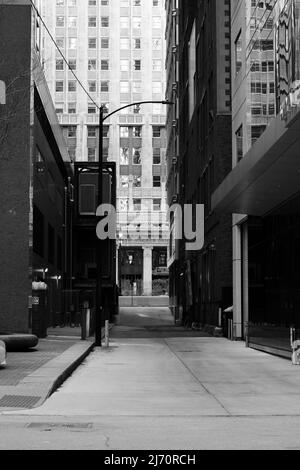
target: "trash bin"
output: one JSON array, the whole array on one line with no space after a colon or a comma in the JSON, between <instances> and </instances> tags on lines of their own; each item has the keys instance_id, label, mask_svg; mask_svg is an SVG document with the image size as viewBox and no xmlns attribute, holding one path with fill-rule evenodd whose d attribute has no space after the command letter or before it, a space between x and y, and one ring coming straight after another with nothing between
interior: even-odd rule
<instances>
[{"instance_id":1,"label":"trash bin","mask_svg":"<svg viewBox=\"0 0 300 470\"><path fill-rule=\"evenodd\" d=\"M223 315L223 324L224 336L231 340L235 339L234 338L233 331L233 306L230 307L224 310Z\"/></svg>"},{"instance_id":2,"label":"trash bin","mask_svg":"<svg viewBox=\"0 0 300 470\"><path fill-rule=\"evenodd\" d=\"M33 282L32 285L32 334L37 336L39 338L43 338L47 337L47 292L48 286L43 282Z\"/></svg>"}]
</instances>

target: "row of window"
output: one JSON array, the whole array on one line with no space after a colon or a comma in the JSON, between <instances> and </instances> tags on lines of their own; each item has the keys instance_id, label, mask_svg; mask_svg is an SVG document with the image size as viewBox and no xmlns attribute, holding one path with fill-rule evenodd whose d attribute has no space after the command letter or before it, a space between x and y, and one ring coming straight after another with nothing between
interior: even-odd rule
<instances>
[{"instance_id":1,"label":"row of window","mask_svg":"<svg viewBox=\"0 0 300 470\"><path fill-rule=\"evenodd\" d=\"M123 72L128 72L130 69L130 59L120 59L120 70ZM162 71L162 59L152 59L152 70L156 72ZM96 71L98 68L98 63L97 59L88 59L88 71ZM63 59L56 59L56 71L63 71L65 68L65 63ZM109 59L101 59L100 64L100 68L102 71L109 70ZM69 59L68 64L68 68L72 70L76 70L77 66L77 59ZM133 65L134 65L134 70L141 70L136 68L138 64L138 61L135 61Z\"/></svg>"},{"instance_id":2,"label":"row of window","mask_svg":"<svg viewBox=\"0 0 300 470\"><path fill-rule=\"evenodd\" d=\"M125 212L129 211L129 200L127 199L120 199L119 202L119 209L121 212ZM162 200L160 199L153 199L152 202L152 207L153 211L157 212L161 211L162 207ZM141 211L142 209L142 199L137 198L133 198L133 210L136 211Z\"/></svg>"},{"instance_id":3,"label":"row of window","mask_svg":"<svg viewBox=\"0 0 300 470\"><path fill-rule=\"evenodd\" d=\"M132 154L131 161L133 165L142 165L142 148L132 148ZM130 153L129 148L120 148L120 165L128 166L130 162ZM153 165L161 165L162 161L161 148L153 148ZM88 147L88 162L94 162L98 159L96 158L98 150L94 147ZM108 148L104 148L104 158L108 158Z\"/></svg>"},{"instance_id":4,"label":"row of window","mask_svg":"<svg viewBox=\"0 0 300 470\"><path fill-rule=\"evenodd\" d=\"M268 94L266 93L274 94L275 92L275 83L273 82L268 82L270 83L264 82L251 82L251 93L254 94Z\"/></svg>"},{"instance_id":5,"label":"row of window","mask_svg":"<svg viewBox=\"0 0 300 470\"><path fill-rule=\"evenodd\" d=\"M153 138L161 138L164 127L158 126L152 126L152 132ZM67 130L67 136L70 138L76 138L77 134L77 126L76 125L72 126L66 126ZM120 138L129 138L129 127L121 126L120 129ZM88 126L88 137L96 137L97 131L97 127L93 126ZM142 127L140 126L133 126L133 137L141 137ZM104 126L103 133L104 138L109 136L109 126Z\"/></svg>"},{"instance_id":6,"label":"row of window","mask_svg":"<svg viewBox=\"0 0 300 470\"><path fill-rule=\"evenodd\" d=\"M131 92L134 93L142 93L142 82L140 81L128 82L130 81L121 81L119 90L121 94L127 94ZM162 83L159 81L155 82L152 82L152 93L161 95L162 91ZM69 80L67 84L67 92L77 92L77 80ZM95 80L88 80L88 91L93 93L98 92L97 81ZM99 86L100 84L100 92L106 93L110 91L109 82L108 80L101 80ZM55 91L60 93L64 91L64 80L56 80L55 85Z\"/></svg>"},{"instance_id":7,"label":"row of window","mask_svg":"<svg viewBox=\"0 0 300 470\"><path fill-rule=\"evenodd\" d=\"M130 26L130 19L131 21L131 25L133 29L140 29L142 26L142 18L138 17L120 16L120 29L128 29ZM66 25L70 28L76 28L78 24L78 16L70 16L66 17L62 15L56 17L56 27L65 27ZM152 27L155 29L161 29L162 25L162 18L159 16L153 16L152 19ZM97 16L88 16L88 28L97 28ZM100 21L100 26L103 28L107 28L110 26L109 17L107 16L101 16Z\"/></svg>"},{"instance_id":8,"label":"row of window","mask_svg":"<svg viewBox=\"0 0 300 470\"><path fill-rule=\"evenodd\" d=\"M56 0L56 6L61 7L67 5L71 7L77 6L77 0ZM88 0L88 6L93 7L97 6L99 4L102 6L108 6L109 4L109 0ZM120 0L120 6L123 7L129 7L130 3L130 0ZM132 0L132 5L135 6L142 6L142 0ZM152 7L156 7L160 6L160 0L152 0ZM145 0L148 1L150 0Z\"/></svg>"},{"instance_id":9,"label":"row of window","mask_svg":"<svg viewBox=\"0 0 300 470\"><path fill-rule=\"evenodd\" d=\"M141 180L142 180L141 176L137 176L135 175L130 177L127 175L121 175L120 178L120 187L123 189L128 189L129 187L130 182L130 178L132 178L132 184L133 188L141 188ZM153 175L153 179L152 184L153 188L161 188L162 184L162 178L161 176Z\"/></svg>"},{"instance_id":10,"label":"row of window","mask_svg":"<svg viewBox=\"0 0 300 470\"><path fill-rule=\"evenodd\" d=\"M133 38L132 40L128 37L122 37L119 42L120 44L120 50L141 49L141 38ZM152 38L152 50L155 51L162 50L162 38ZM68 37L68 49L72 50L76 50L77 46L78 38L76 37ZM97 49L98 39L95 37L89 37L88 40L88 49ZM108 37L101 37L100 40L100 45L101 49L109 49L110 42ZM65 37L56 37L56 43L59 49L65 49Z\"/></svg>"}]
</instances>

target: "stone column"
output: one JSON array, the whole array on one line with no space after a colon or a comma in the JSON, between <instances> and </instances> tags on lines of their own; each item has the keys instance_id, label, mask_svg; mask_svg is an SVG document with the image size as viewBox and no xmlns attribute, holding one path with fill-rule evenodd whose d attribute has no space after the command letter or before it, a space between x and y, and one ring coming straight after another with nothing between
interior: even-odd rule
<instances>
[{"instance_id":1,"label":"stone column","mask_svg":"<svg viewBox=\"0 0 300 470\"><path fill-rule=\"evenodd\" d=\"M145 296L151 296L152 294L152 252L153 248L151 247L143 247L143 292Z\"/></svg>"},{"instance_id":2,"label":"stone column","mask_svg":"<svg viewBox=\"0 0 300 470\"><path fill-rule=\"evenodd\" d=\"M241 339L242 335L242 239L241 226L237 224L237 220L235 216L233 216L234 225L233 226L233 333L234 339Z\"/></svg>"}]
</instances>

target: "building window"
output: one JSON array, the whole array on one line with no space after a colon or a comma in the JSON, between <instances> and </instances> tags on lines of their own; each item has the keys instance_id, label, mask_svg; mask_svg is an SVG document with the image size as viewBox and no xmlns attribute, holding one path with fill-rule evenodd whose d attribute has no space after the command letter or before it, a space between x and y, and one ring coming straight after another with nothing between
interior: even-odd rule
<instances>
[{"instance_id":1,"label":"building window","mask_svg":"<svg viewBox=\"0 0 300 470\"><path fill-rule=\"evenodd\" d=\"M108 49L109 47L109 38L101 38L101 48L104 49Z\"/></svg>"},{"instance_id":2,"label":"building window","mask_svg":"<svg viewBox=\"0 0 300 470\"><path fill-rule=\"evenodd\" d=\"M96 81L94 80L92 80L88 82L89 92L96 92L97 90Z\"/></svg>"},{"instance_id":3,"label":"building window","mask_svg":"<svg viewBox=\"0 0 300 470\"><path fill-rule=\"evenodd\" d=\"M68 41L69 49L74 50L77 48L77 38L75 37L69 37L69 43Z\"/></svg>"},{"instance_id":4,"label":"building window","mask_svg":"<svg viewBox=\"0 0 300 470\"><path fill-rule=\"evenodd\" d=\"M153 126L153 138L160 138L161 136L161 127L159 126Z\"/></svg>"},{"instance_id":5,"label":"building window","mask_svg":"<svg viewBox=\"0 0 300 470\"><path fill-rule=\"evenodd\" d=\"M242 67L242 34L241 29L235 41L235 71L236 75L239 73Z\"/></svg>"},{"instance_id":6,"label":"building window","mask_svg":"<svg viewBox=\"0 0 300 470\"><path fill-rule=\"evenodd\" d=\"M142 187L141 186L141 177L139 176L134 176L133 179L133 187L138 188Z\"/></svg>"},{"instance_id":7,"label":"building window","mask_svg":"<svg viewBox=\"0 0 300 470\"><path fill-rule=\"evenodd\" d=\"M68 65L70 70L76 70L77 63L76 59L69 59Z\"/></svg>"},{"instance_id":8,"label":"building window","mask_svg":"<svg viewBox=\"0 0 300 470\"><path fill-rule=\"evenodd\" d=\"M56 43L59 49L63 49L64 47L64 38L60 37L56 38Z\"/></svg>"},{"instance_id":9,"label":"building window","mask_svg":"<svg viewBox=\"0 0 300 470\"><path fill-rule=\"evenodd\" d=\"M122 59L120 62L120 70L124 72L128 72L129 70L129 60L125 59Z\"/></svg>"},{"instance_id":10,"label":"building window","mask_svg":"<svg viewBox=\"0 0 300 470\"><path fill-rule=\"evenodd\" d=\"M63 59L57 59L56 62L56 70L64 70L64 63Z\"/></svg>"},{"instance_id":11,"label":"building window","mask_svg":"<svg viewBox=\"0 0 300 470\"><path fill-rule=\"evenodd\" d=\"M236 145L237 161L239 162L243 157L243 126L242 124L236 132Z\"/></svg>"},{"instance_id":12,"label":"building window","mask_svg":"<svg viewBox=\"0 0 300 470\"><path fill-rule=\"evenodd\" d=\"M133 164L136 165L141 165L141 148L134 148L133 151Z\"/></svg>"},{"instance_id":13,"label":"building window","mask_svg":"<svg viewBox=\"0 0 300 470\"><path fill-rule=\"evenodd\" d=\"M72 102L68 103L68 113L71 114L76 114L76 102Z\"/></svg>"},{"instance_id":14,"label":"building window","mask_svg":"<svg viewBox=\"0 0 300 470\"><path fill-rule=\"evenodd\" d=\"M64 90L64 82L62 81L56 81L56 92L63 92Z\"/></svg>"},{"instance_id":15,"label":"building window","mask_svg":"<svg viewBox=\"0 0 300 470\"><path fill-rule=\"evenodd\" d=\"M251 129L251 133L252 145L258 140L263 133L265 131L266 127L265 125L259 125L255 126L252 126Z\"/></svg>"},{"instance_id":16,"label":"building window","mask_svg":"<svg viewBox=\"0 0 300 470\"><path fill-rule=\"evenodd\" d=\"M152 61L152 70L154 71L161 72L162 70L162 61L157 59L156 59Z\"/></svg>"},{"instance_id":17,"label":"building window","mask_svg":"<svg viewBox=\"0 0 300 470\"><path fill-rule=\"evenodd\" d=\"M121 188L125 188L123 189L129 188L129 176L125 175L121 175L120 180Z\"/></svg>"},{"instance_id":18,"label":"building window","mask_svg":"<svg viewBox=\"0 0 300 470\"><path fill-rule=\"evenodd\" d=\"M109 70L109 61L107 60L101 60L101 70Z\"/></svg>"},{"instance_id":19,"label":"building window","mask_svg":"<svg viewBox=\"0 0 300 470\"><path fill-rule=\"evenodd\" d=\"M103 126L103 136L104 138L108 138L109 136L109 125L105 125L107 126Z\"/></svg>"},{"instance_id":20,"label":"building window","mask_svg":"<svg viewBox=\"0 0 300 470\"><path fill-rule=\"evenodd\" d=\"M125 126L121 126L120 129L120 137L123 138L128 138L129 136L129 128Z\"/></svg>"},{"instance_id":21,"label":"building window","mask_svg":"<svg viewBox=\"0 0 300 470\"><path fill-rule=\"evenodd\" d=\"M62 103L56 103L55 105L55 109L57 114L62 114L64 111L64 104Z\"/></svg>"},{"instance_id":22,"label":"building window","mask_svg":"<svg viewBox=\"0 0 300 470\"><path fill-rule=\"evenodd\" d=\"M77 128L76 126L68 126L68 138L76 138Z\"/></svg>"},{"instance_id":23,"label":"building window","mask_svg":"<svg viewBox=\"0 0 300 470\"><path fill-rule=\"evenodd\" d=\"M142 82L138 81L140 82L133 82L133 87L132 89L133 93L141 93L142 86Z\"/></svg>"},{"instance_id":24,"label":"building window","mask_svg":"<svg viewBox=\"0 0 300 470\"><path fill-rule=\"evenodd\" d=\"M161 177L159 176L153 176L153 186L154 188L158 188L161 187Z\"/></svg>"},{"instance_id":25,"label":"building window","mask_svg":"<svg viewBox=\"0 0 300 470\"><path fill-rule=\"evenodd\" d=\"M152 93L155 94L161 94L162 88L162 83L158 81L152 83Z\"/></svg>"},{"instance_id":26,"label":"building window","mask_svg":"<svg viewBox=\"0 0 300 470\"><path fill-rule=\"evenodd\" d=\"M129 93L129 82L127 81L121 81L120 84L120 93L124 94Z\"/></svg>"},{"instance_id":27,"label":"building window","mask_svg":"<svg viewBox=\"0 0 300 470\"><path fill-rule=\"evenodd\" d=\"M129 38L120 38L120 49L123 50L128 50L129 48Z\"/></svg>"},{"instance_id":28,"label":"building window","mask_svg":"<svg viewBox=\"0 0 300 470\"><path fill-rule=\"evenodd\" d=\"M120 199L119 202L119 208L120 212L128 212L129 208L129 200L127 199Z\"/></svg>"},{"instance_id":29,"label":"building window","mask_svg":"<svg viewBox=\"0 0 300 470\"><path fill-rule=\"evenodd\" d=\"M105 16L101 17L101 27L109 27L109 17L106 16L104 17Z\"/></svg>"},{"instance_id":30,"label":"building window","mask_svg":"<svg viewBox=\"0 0 300 470\"><path fill-rule=\"evenodd\" d=\"M94 148L88 148L88 162L95 162L96 158L96 149Z\"/></svg>"},{"instance_id":31,"label":"building window","mask_svg":"<svg viewBox=\"0 0 300 470\"><path fill-rule=\"evenodd\" d=\"M57 16L56 19L56 27L64 27L65 21L65 20L64 16Z\"/></svg>"},{"instance_id":32,"label":"building window","mask_svg":"<svg viewBox=\"0 0 300 470\"><path fill-rule=\"evenodd\" d=\"M133 205L134 211L141 211L141 207L142 203L141 199L133 199Z\"/></svg>"},{"instance_id":33,"label":"building window","mask_svg":"<svg viewBox=\"0 0 300 470\"><path fill-rule=\"evenodd\" d=\"M134 38L134 49L141 49L141 39L139 38Z\"/></svg>"},{"instance_id":34,"label":"building window","mask_svg":"<svg viewBox=\"0 0 300 470\"><path fill-rule=\"evenodd\" d=\"M142 127L140 126L137 126L133 127L133 137L137 138L141 138L142 134Z\"/></svg>"},{"instance_id":35,"label":"building window","mask_svg":"<svg viewBox=\"0 0 300 470\"><path fill-rule=\"evenodd\" d=\"M107 81L101 81L101 92L109 92L109 82Z\"/></svg>"},{"instance_id":36,"label":"building window","mask_svg":"<svg viewBox=\"0 0 300 470\"><path fill-rule=\"evenodd\" d=\"M96 16L90 16L88 19L88 27L92 28L97 27L97 20Z\"/></svg>"},{"instance_id":37,"label":"building window","mask_svg":"<svg viewBox=\"0 0 300 470\"><path fill-rule=\"evenodd\" d=\"M153 148L153 164L156 165L160 165L161 163L161 152L160 148Z\"/></svg>"},{"instance_id":38,"label":"building window","mask_svg":"<svg viewBox=\"0 0 300 470\"><path fill-rule=\"evenodd\" d=\"M88 103L88 114L96 114L96 106L94 104L90 103L89 105Z\"/></svg>"},{"instance_id":39,"label":"building window","mask_svg":"<svg viewBox=\"0 0 300 470\"><path fill-rule=\"evenodd\" d=\"M88 137L91 138L95 138L96 136L96 130L97 128L93 126L88 126Z\"/></svg>"},{"instance_id":40,"label":"building window","mask_svg":"<svg viewBox=\"0 0 300 470\"><path fill-rule=\"evenodd\" d=\"M156 29L160 29L162 25L161 24L161 17L157 16L156 16L152 18L152 27Z\"/></svg>"},{"instance_id":41,"label":"building window","mask_svg":"<svg viewBox=\"0 0 300 470\"><path fill-rule=\"evenodd\" d=\"M71 92L76 92L76 81L74 80L70 80L68 83L68 91Z\"/></svg>"},{"instance_id":42,"label":"building window","mask_svg":"<svg viewBox=\"0 0 300 470\"><path fill-rule=\"evenodd\" d=\"M68 27L71 28L76 28L77 26L77 17L73 16L69 16L68 19Z\"/></svg>"},{"instance_id":43,"label":"building window","mask_svg":"<svg viewBox=\"0 0 300 470\"><path fill-rule=\"evenodd\" d=\"M134 61L134 70L139 71L141 70L141 60L139 59L135 60Z\"/></svg>"},{"instance_id":44,"label":"building window","mask_svg":"<svg viewBox=\"0 0 300 470\"><path fill-rule=\"evenodd\" d=\"M139 17L133 17L132 20L132 25L134 29L140 29L141 27L141 18Z\"/></svg>"},{"instance_id":45,"label":"building window","mask_svg":"<svg viewBox=\"0 0 300 470\"><path fill-rule=\"evenodd\" d=\"M125 16L122 16L120 19L120 28L123 29L128 29L129 27L129 17Z\"/></svg>"},{"instance_id":46,"label":"building window","mask_svg":"<svg viewBox=\"0 0 300 470\"><path fill-rule=\"evenodd\" d=\"M162 43L160 38L154 38L152 41L152 49L155 50L161 50L162 46Z\"/></svg>"},{"instance_id":47,"label":"building window","mask_svg":"<svg viewBox=\"0 0 300 470\"><path fill-rule=\"evenodd\" d=\"M123 165L128 165L129 163L129 148L127 147L124 147L120 148L120 164Z\"/></svg>"},{"instance_id":48,"label":"building window","mask_svg":"<svg viewBox=\"0 0 300 470\"><path fill-rule=\"evenodd\" d=\"M153 211L161 211L161 199L153 199Z\"/></svg>"},{"instance_id":49,"label":"building window","mask_svg":"<svg viewBox=\"0 0 300 470\"><path fill-rule=\"evenodd\" d=\"M88 62L88 69L89 71L96 70L97 68L97 63L96 59L89 59Z\"/></svg>"},{"instance_id":50,"label":"building window","mask_svg":"<svg viewBox=\"0 0 300 470\"><path fill-rule=\"evenodd\" d=\"M91 49L96 49L96 38L89 38L88 41L88 48Z\"/></svg>"}]
</instances>

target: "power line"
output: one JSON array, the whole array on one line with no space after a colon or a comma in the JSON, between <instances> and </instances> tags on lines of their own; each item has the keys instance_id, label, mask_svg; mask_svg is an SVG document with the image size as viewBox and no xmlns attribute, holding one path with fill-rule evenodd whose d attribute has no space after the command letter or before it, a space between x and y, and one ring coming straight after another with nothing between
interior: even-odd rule
<instances>
[{"instance_id":1,"label":"power line","mask_svg":"<svg viewBox=\"0 0 300 470\"><path fill-rule=\"evenodd\" d=\"M30 0L30 2L35 11L37 15L40 19L44 27L55 46L68 68L71 72L78 83L94 105L96 106L99 111L100 109L99 105L94 101L94 100L89 93L75 73L73 69L70 66L68 61L61 50L50 31L42 17L39 12L37 8L33 2L33 0Z\"/></svg>"}]
</instances>

